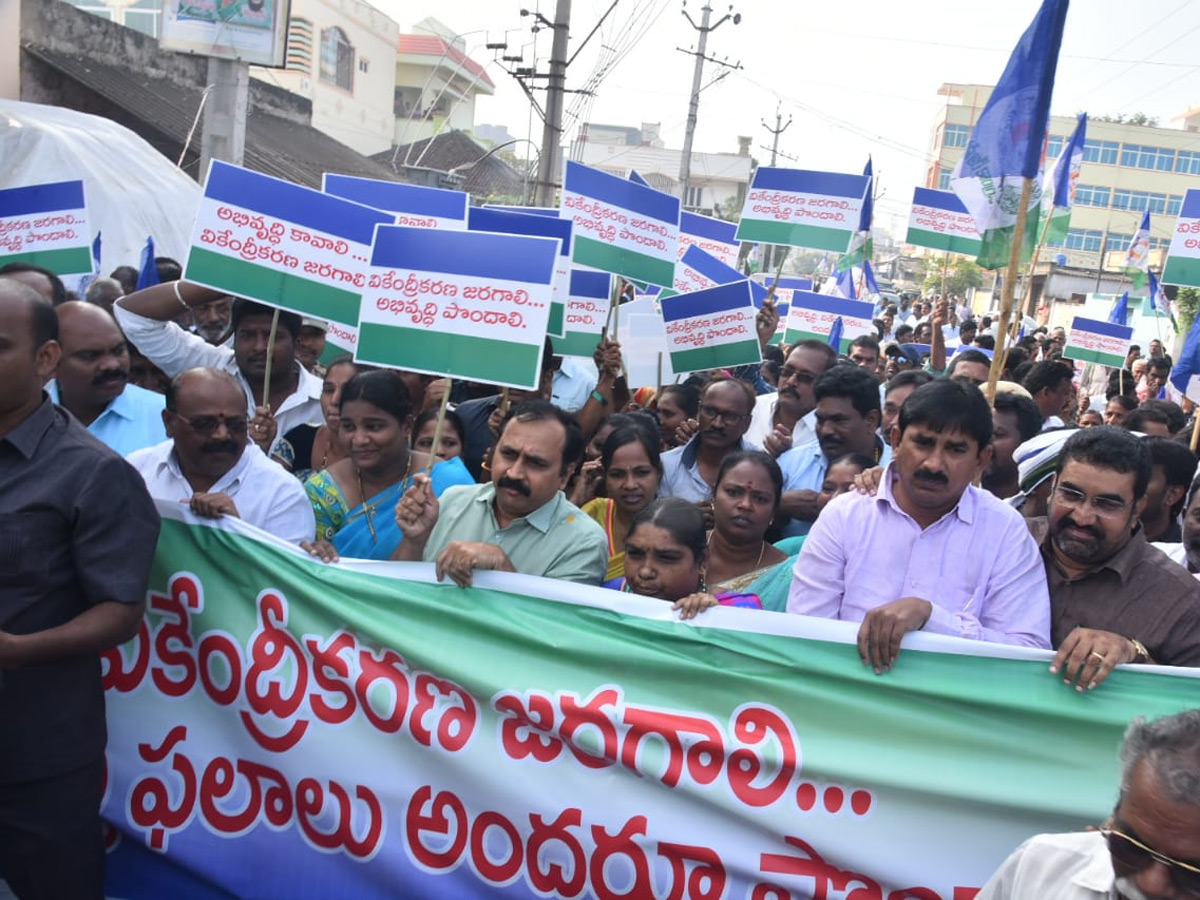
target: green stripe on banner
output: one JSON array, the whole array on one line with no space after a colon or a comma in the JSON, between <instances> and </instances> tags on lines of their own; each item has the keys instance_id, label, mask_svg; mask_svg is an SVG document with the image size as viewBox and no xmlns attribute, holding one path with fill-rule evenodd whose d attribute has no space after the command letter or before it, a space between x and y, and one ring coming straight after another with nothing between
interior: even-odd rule
<instances>
[{"instance_id":1,"label":"green stripe on banner","mask_svg":"<svg viewBox=\"0 0 1200 900\"><path fill-rule=\"evenodd\" d=\"M674 371L678 373L693 372L719 368L725 368L762 362L761 351L757 340L753 340L692 349L670 353L671 364Z\"/></svg>"},{"instance_id":2,"label":"green stripe on banner","mask_svg":"<svg viewBox=\"0 0 1200 900\"><path fill-rule=\"evenodd\" d=\"M672 285L674 281L674 261L666 261L634 251L613 246L603 242L576 235L574 242L572 260L579 264L621 275L627 278L662 286Z\"/></svg>"},{"instance_id":3,"label":"green stripe on banner","mask_svg":"<svg viewBox=\"0 0 1200 900\"><path fill-rule=\"evenodd\" d=\"M1177 285L1196 287L1200 287L1200 258L1177 256L1168 258L1161 278L1161 282Z\"/></svg>"},{"instance_id":4,"label":"green stripe on banner","mask_svg":"<svg viewBox=\"0 0 1200 900\"><path fill-rule=\"evenodd\" d=\"M565 355L591 358L600 340L599 332L587 332L567 331L562 339L556 338L552 339L555 353L559 355Z\"/></svg>"},{"instance_id":5,"label":"green stripe on banner","mask_svg":"<svg viewBox=\"0 0 1200 900\"><path fill-rule=\"evenodd\" d=\"M326 285L293 274L280 272L260 265L192 246L183 278L239 296L257 300L270 305L282 307L303 315L352 326L357 325L360 300L359 292Z\"/></svg>"},{"instance_id":6,"label":"green stripe on banner","mask_svg":"<svg viewBox=\"0 0 1200 900\"><path fill-rule=\"evenodd\" d=\"M1091 350L1079 347L1073 347L1067 346L1063 353L1064 357L1077 361L1087 363L1096 363L1107 366L1116 367L1123 367L1126 356L1106 353L1101 351Z\"/></svg>"},{"instance_id":7,"label":"green stripe on banner","mask_svg":"<svg viewBox=\"0 0 1200 900\"><path fill-rule=\"evenodd\" d=\"M961 254L974 257L978 255L981 244L980 240L914 228L909 228L906 237L906 243L918 246Z\"/></svg>"},{"instance_id":8,"label":"green stripe on banner","mask_svg":"<svg viewBox=\"0 0 1200 900\"><path fill-rule=\"evenodd\" d=\"M786 329L783 338L783 342L790 345L802 340L814 340L827 341L829 336L797 329Z\"/></svg>"},{"instance_id":9,"label":"green stripe on banner","mask_svg":"<svg viewBox=\"0 0 1200 900\"><path fill-rule=\"evenodd\" d=\"M551 338L560 339L564 336L565 315L566 304L555 301L552 301L549 314L547 333Z\"/></svg>"},{"instance_id":10,"label":"green stripe on banner","mask_svg":"<svg viewBox=\"0 0 1200 900\"><path fill-rule=\"evenodd\" d=\"M0 266L12 263L24 263L37 266L51 271L59 275L69 275L88 274L94 271L90 247L39 250L0 256Z\"/></svg>"},{"instance_id":11,"label":"green stripe on banner","mask_svg":"<svg viewBox=\"0 0 1200 900\"><path fill-rule=\"evenodd\" d=\"M371 323L361 323L356 356L361 361L400 368L439 373L452 377L534 389L538 380L538 357L542 345L528 345L505 340L474 337Z\"/></svg>"},{"instance_id":12,"label":"green stripe on banner","mask_svg":"<svg viewBox=\"0 0 1200 900\"><path fill-rule=\"evenodd\" d=\"M791 246L846 253L853 233L853 228L843 230L791 223L743 219L739 226L738 235L739 240Z\"/></svg>"}]
</instances>

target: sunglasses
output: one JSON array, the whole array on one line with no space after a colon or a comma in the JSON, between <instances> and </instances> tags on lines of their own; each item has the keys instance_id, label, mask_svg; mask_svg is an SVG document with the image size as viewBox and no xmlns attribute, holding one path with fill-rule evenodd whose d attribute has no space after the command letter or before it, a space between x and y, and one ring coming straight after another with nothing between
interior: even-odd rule
<instances>
[{"instance_id":1,"label":"sunglasses","mask_svg":"<svg viewBox=\"0 0 1200 900\"><path fill-rule=\"evenodd\" d=\"M1114 863L1132 872L1142 872L1154 863L1160 863L1168 869L1173 884L1180 890L1192 896L1200 897L1200 867L1171 858L1156 851L1130 836L1114 829L1100 829L1100 833L1105 837Z\"/></svg>"}]
</instances>

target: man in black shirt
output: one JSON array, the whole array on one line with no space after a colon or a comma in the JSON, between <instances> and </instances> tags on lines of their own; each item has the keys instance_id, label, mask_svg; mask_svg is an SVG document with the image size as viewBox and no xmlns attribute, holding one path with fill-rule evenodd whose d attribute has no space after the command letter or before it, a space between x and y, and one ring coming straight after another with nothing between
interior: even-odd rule
<instances>
[{"instance_id":1,"label":"man in black shirt","mask_svg":"<svg viewBox=\"0 0 1200 900\"><path fill-rule=\"evenodd\" d=\"M102 896L104 856L99 811L103 780L106 731L99 653L134 636L140 621L159 525L158 515L138 473L47 398L42 388L58 362L57 321L53 309L27 286L0 277L0 875L19 898L93 898Z\"/></svg>"}]
</instances>

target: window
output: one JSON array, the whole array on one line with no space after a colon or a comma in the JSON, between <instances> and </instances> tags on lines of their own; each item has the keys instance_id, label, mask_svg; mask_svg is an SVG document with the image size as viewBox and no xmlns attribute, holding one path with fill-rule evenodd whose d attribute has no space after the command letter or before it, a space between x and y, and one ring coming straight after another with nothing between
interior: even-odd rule
<instances>
[{"instance_id":1,"label":"window","mask_svg":"<svg viewBox=\"0 0 1200 900\"><path fill-rule=\"evenodd\" d=\"M938 190L951 190L951 185L950 181L952 173L952 169L943 168L939 168L938 181Z\"/></svg>"},{"instance_id":2,"label":"window","mask_svg":"<svg viewBox=\"0 0 1200 900\"><path fill-rule=\"evenodd\" d=\"M1098 230L1069 229L1065 243L1066 249L1097 253L1100 251L1103 238L1102 232Z\"/></svg>"},{"instance_id":3,"label":"window","mask_svg":"<svg viewBox=\"0 0 1200 900\"><path fill-rule=\"evenodd\" d=\"M360 58L358 62L358 71L365 74L369 72L369 61L365 58Z\"/></svg>"},{"instance_id":4,"label":"window","mask_svg":"<svg viewBox=\"0 0 1200 900\"><path fill-rule=\"evenodd\" d=\"M1177 216L1181 213L1182 196L1178 195L1167 195L1166 211L1168 215Z\"/></svg>"},{"instance_id":5,"label":"window","mask_svg":"<svg viewBox=\"0 0 1200 900\"><path fill-rule=\"evenodd\" d=\"M947 124L944 129L943 142L943 146L947 148L957 148L966 147L969 139L970 130L968 126Z\"/></svg>"},{"instance_id":6,"label":"window","mask_svg":"<svg viewBox=\"0 0 1200 900\"><path fill-rule=\"evenodd\" d=\"M1128 144L1122 146L1120 159L1123 166L1162 171L1172 171L1175 163L1175 151L1170 149Z\"/></svg>"},{"instance_id":7,"label":"window","mask_svg":"<svg viewBox=\"0 0 1200 900\"><path fill-rule=\"evenodd\" d=\"M348 91L353 91L355 60L355 52L344 32L340 28L334 27L321 31L320 62L320 76L321 80L335 85Z\"/></svg>"},{"instance_id":8,"label":"window","mask_svg":"<svg viewBox=\"0 0 1200 900\"><path fill-rule=\"evenodd\" d=\"M1148 210L1152 213L1159 214L1167 213L1168 207L1168 196L1164 194L1118 189L1114 189L1113 194L1112 207L1116 209L1138 211Z\"/></svg>"},{"instance_id":9,"label":"window","mask_svg":"<svg viewBox=\"0 0 1200 900\"><path fill-rule=\"evenodd\" d=\"M1175 171L1183 174L1200 175L1200 152L1179 150L1177 155Z\"/></svg>"},{"instance_id":10,"label":"window","mask_svg":"<svg viewBox=\"0 0 1200 900\"><path fill-rule=\"evenodd\" d=\"M1076 188L1075 201L1076 205L1107 208L1111 201L1111 189L1107 187L1079 184Z\"/></svg>"},{"instance_id":11,"label":"window","mask_svg":"<svg viewBox=\"0 0 1200 900\"><path fill-rule=\"evenodd\" d=\"M689 185L687 191L686 197L684 199L684 207L690 209L696 209L701 207L703 191L703 186Z\"/></svg>"},{"instance_id":12,"label":"window","mask_svg":"<svg viewBox=\"0 0 1200 900\"><path fill-rule=\"evenodd\" d=\"M1127 251L1132 240L1132 235L1126 234L1116 234L1109 231L1106 249L1111 252L1122 252Z\"/></svg>"},{"instance_id":13,"label":"window","mask_svg":"<svg viewBox=\"0 0 1200 900\"><path fill-rule=\"evenodd\" d=\"M289 22L287 36L285 68L289 70L299 71L311 74L312 70L313 50L313 29L312 22L304 18L292 17Z\"/></svg>"},{"instance_id":14,"label":"window","mask_svg":"<svg viewBox=\"0 0 1200 900\"><path fill-rule=\"evenodd\" d=\"M1111 165L1117 165L1119 145L1115 142L1086 140L1084 146L1083 161Z\"/></svg>"},{"instance_id":15,"label":"window","mask_svg":"<svg viewBox=\"0 0 1200 900\"><path fill-rule=\"evenodd\" d=\"M1046 152L1047 158L1056 158L1061 155L1066 139L1062 136L1050 135L1048 139Z\"/></svg>"}]
</instances>

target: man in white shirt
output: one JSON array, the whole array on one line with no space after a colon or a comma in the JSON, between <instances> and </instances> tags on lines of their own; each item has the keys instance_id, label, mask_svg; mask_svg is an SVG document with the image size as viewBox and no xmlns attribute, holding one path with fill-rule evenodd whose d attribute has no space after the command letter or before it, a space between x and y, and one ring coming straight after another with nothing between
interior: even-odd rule
<instances>
[{"instance_id":1,"label":"man in white shirt","mask_svg":"<svg viewBox=\"0 0 1200 900\"><path fill-rule=\"evenodd\" d=\"M209 345L202 337L188 333L172 321L182 310L203 305L226 296L222 293L185 282L167 282L127 295L114 304L114 313L124 334L147 358L170 377L197 367L221 369L233 376L242 389L250 422L250 439L268 453L286 433L299 425L324 422L320 402L324 382L306 370L296 358L295 342L301 327L300 315L280 311L271 370L271 383L264 399L266 353L274 309L241 298L235 301L232 315L233 347Z\"/></svg>"},{"instance_id":2,"label":"man in white shirt","mask_svg":"<svg viewBox=\"0 0 1200 900\"><path fill-rule=\"evenodd\" d=\"M1076 833L1035 835L1015 850L977 895L975 900L1028 900L1047 897L1056 900L1112 900L1116 898L1159 900L1200 896L1200 807L1193 787L1200 778L1200 710L1190 710L1149 722L1137 717L1127 730L1121 754L1120 798L1110 818L1100 830Z\"/></svg>"},{"instance_id":3,"label":"man in white shirt","mask_svg":"<svg viewBox=\"0 0 1200 900\"><path fill-rule=\"evenodd\" d=\"M792 448L803 446L816 440L815 398L813 388L817 378L833 366L837 358L835 351L825 342L817 340L802 340L794 345L786 358L778 379L778 392L760 395L756 398L749 425L744 435L746 441L765 450L775 457Z\"/></svg>"},{"instance_id":4,"label":"man in white shirt","mask_svg":"<svg viewBox=\"0 0 1200 900\"><path fill-rule=\"evenodd\" d=\"M142 475L153 499L188 503L193 513L205 517L235 516L292 544L314 539L315 518L302 484L247 440L248 421L241 388L231 375L215 369L192 369L179 374L170 382L163 419L170 440L130 454L128 461Z\"/></svg>"}]
</instances>

